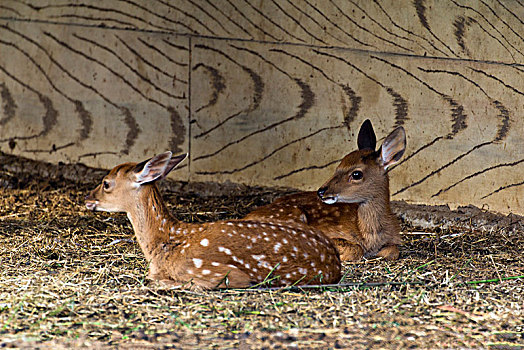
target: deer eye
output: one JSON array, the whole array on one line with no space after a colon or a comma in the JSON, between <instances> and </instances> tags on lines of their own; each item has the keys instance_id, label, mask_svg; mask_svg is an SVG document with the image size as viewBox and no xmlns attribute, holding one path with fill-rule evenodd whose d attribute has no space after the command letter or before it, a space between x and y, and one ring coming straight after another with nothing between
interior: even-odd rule
<instances>
[{"instance_id":1,"label":"deer eye","mask_svg":"<svg viewBox=\"0 0 524 350\"><path fill-rule=\"evenodd\" d=\"M363 175L362 171L358 170L352 172L351 177L354 180L361 180L363 177Z\"/></svg>"},{"instance_id":2,"label":"deer eye","mask_svg":"<svg viewBox=\"0 0 524 350\"><path fill-rule=\"evenodd\" d=\"M104 190L108 190L110 188L110 184L109 181L105 180L103 182L103 186Z\"/></svg>"}]
</instances>

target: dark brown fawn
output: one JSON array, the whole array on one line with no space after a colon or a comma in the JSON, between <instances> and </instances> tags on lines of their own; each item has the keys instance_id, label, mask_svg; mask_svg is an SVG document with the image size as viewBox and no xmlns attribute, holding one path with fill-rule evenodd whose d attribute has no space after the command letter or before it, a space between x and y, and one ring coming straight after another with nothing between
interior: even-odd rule
<instances>
[{"instance_id":1,"label":"dark brown fawn","mask_svg":"<svg viewBox=\"0 0 524 350\"><path fill-rule=\"evenodd\" d=\"M391 260L397 259L399 255L398 246L401 242L399 221L390 209L389 179L387 172L388 167L398 162L404 153L406 145L405 130L399 126L387 136L379 150L375 152L376 138L370 121L366 120L361 127L358 137L358 149L345 156L337 168L334 175L316 192L304 192L282 197L270 204L259 208L247 215L245 219L261 220L265 219L298 222L303 222L314 228L319 230L332 239L338 249L342 260L359 260L364 256L369 257L376 256Z\"/></svg>"},{"instance_id":2,"label":"dark brown fawn","mask_svg":"<svg viewBox=\"0 0 524 350\"><path fill-rule=\"evenodd\" d=\"M164 281L170 284L208 289L215 288L243 288L258 284L273 277L272 286L281 286L293 284L322 283L337 283L340 278L341 263L337 250L329 239L319 231L300 223L289 223L249 220L232 220L200 224L192 224L180 222L170 215L157 188L156 181L163 178L187 156L185 155L173 157L171 152L166 152L140 163L127 163L116 166L86 198L87 209L114 212L126 212L132 224L138 242L146 258L150 263L149 278Z\"/></svg>"}]
</instances>

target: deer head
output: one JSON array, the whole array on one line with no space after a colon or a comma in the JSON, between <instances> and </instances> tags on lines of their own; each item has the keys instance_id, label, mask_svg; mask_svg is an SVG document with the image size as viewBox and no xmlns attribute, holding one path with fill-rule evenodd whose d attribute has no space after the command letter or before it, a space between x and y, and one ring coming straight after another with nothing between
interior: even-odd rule
<instances>
[{"instance_id":1,"label":"deer head","mask_svg":"<svg viewBox=\"0 0 524 350\"><path fill-rule=\"evenodd\" d=\"M146 187L151 186L155 182L163 178L188 156L184 154L174 157L170 151L160 154L140 163L124 163L112 169L108 175L104 177L102 183L99 185L86 196L86 207L91 210L114 212L128 212L132 206L139 202L137 199L141 191Z\"/></svg>"},{"instance_id":2,"label":"deer head","mask_svg":"<svg viewBox=\"0 0 524 350\"><path fill-rule=\"evenodd\" d=\"M359 131L358 140L358 150L351 153L344 157L332 176L317 192L320 199L326 204L343 203L364 203L376 198L383 198L389 201L389 182L386 170L401 159L406 147L406 137L403 127L398 127L387 136L379 150L375 152L376 142L376 137L370 121L366 120Z\"/></svg>"}]
</instances>

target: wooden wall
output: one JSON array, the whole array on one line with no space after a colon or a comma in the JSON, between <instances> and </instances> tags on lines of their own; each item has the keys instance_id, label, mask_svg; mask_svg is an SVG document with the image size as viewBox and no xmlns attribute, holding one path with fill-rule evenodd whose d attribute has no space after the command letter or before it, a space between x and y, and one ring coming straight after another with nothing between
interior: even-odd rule
<instances>
[{"instance_id":1,"label":"wooden wall","mask_svg":"<svg viewBox=\"0 0 524 350\"><path fill-rule=\"evenodd\" d=\"M409 146L402 162L391 171L393 199L419 203L461 205L470 204L496 211L524 214L524 0L322 0L284 0L74 1L0 0L0 147L0 151L53 162L81 162L91 166L109 168L120 162L143 159L164 150L190 153L190 159L175 173L174 178L195 181L226 181L307 189L317 188L331 173L342 156L356 147L356 134L363 120L371 118L380 140L398 124L406 128Z\"/></svg>"}]
</instances>

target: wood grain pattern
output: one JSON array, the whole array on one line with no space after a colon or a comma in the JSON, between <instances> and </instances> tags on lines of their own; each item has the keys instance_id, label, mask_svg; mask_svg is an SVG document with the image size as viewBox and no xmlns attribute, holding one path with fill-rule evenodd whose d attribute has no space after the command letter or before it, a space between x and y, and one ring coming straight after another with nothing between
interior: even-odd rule
<instances>
[{"instance_id":1,"label":"wood grain pattern","mask_svg":"<svg viewBox=\"0 0 524 350\"><path fill-rule=\"evenodd\" d=\"M23 23L0 24L2 56L0 67L1 91L3 110L1 140L3 150L12 150L23 155L55 161L84 162L94 166L107 167L132 153L131 159L148 156L154 150L167 147L177 152L187 151L188 105L187 91L189 66L188 59L188 39L126 32L94 29L86 31L78 27L61 27L53 25L36 25L29 28ZM158 133L159 129L167 131Z\"/></svg>"},{"instance_id":2,"label":"wood grain pattern","mask_svg":"<svg viewBox=\"0 0 524 350\"><path fill-rule=\"evenodd\" d=\"M404 125L408 133L408 150L404 159L392 172L392 191L394 199L422 198L431 203L456 202L466 191L481 201L502 191L515 190L515 202L501 196L496 200L518 208L518 198L522 193L520 169L524 166L522 134L524 123L519 117L523 112L522 93L517 87L521 84L522 74L514 67L475 62L459 65L436 59L405 58L394 55L358 52L350 50L337 50L264 45L241 42L229 42L218 47L196 43L193 50L194 63L202 61L215 66L223 81L218 102L196 114L195 135L192 145L192 168L194 179L223 181L232 177L251 184L253 178L263 178L266 184L316 188L333 172L333 165L346 153L355 147L355 134L364 118L371 118L376 122L379 136L383 137L397 125ZM206 103L207 97L193 93L195 106ZM254 67L264 73L262 79L249 79L254 75ZM231 114L223 116L224 106L228 106ZM194 80L206 84L204 75ZM200 85L194 84L193 89L201 90ZM260 169L273 169L262 174Z\"/></svg>"},{"instance_id":3,"label":"wood grain pattern","mask_svg":"<svg viewBox=\"0 0 524 350\"><path fill-rule=\"evenodd\" d=\"M420 203L460 205L472 204L494 210L524 214L524 83L524 2L520 0L439 1L275 0L259 2L248 0L120 1L51 1L9 0L0 3L0 150L46 161L82 162L92 166L109 168L123 160L137 160L167 149L191 154L189 161L176 172L174 178L198 181L226 181L315 189L328 177L344 154L355 148L355 136L362 121L370 117L380 138L400 124L406 128L409 146L402 162L391 170L393 199Z\"/></svg>"},{"instance_id":4,"label":"wood grain pattern","mask_svg":"<svg viewBox=\"0 0 524 350\"><path fill-rule=\"evenodd\" d=\"M101 2L96 0L78 2L72 1L35 1L5 0L0 8L1 17L7 18L136 30L159 31L206 37L293 43L304 45L345 47L382 52L394 52L412 55L473 59L513 63L522 62L524 57L522 24L524 16L524 7L521 0L481 0L477 1L457 0L436 1L424 0L403 1L391 0L350 1L336 0L317 1L309 0L272 0L268 1L238 0L215 1L211 0L157 1L122 0Z\"/></svg>"}]
</instances>

